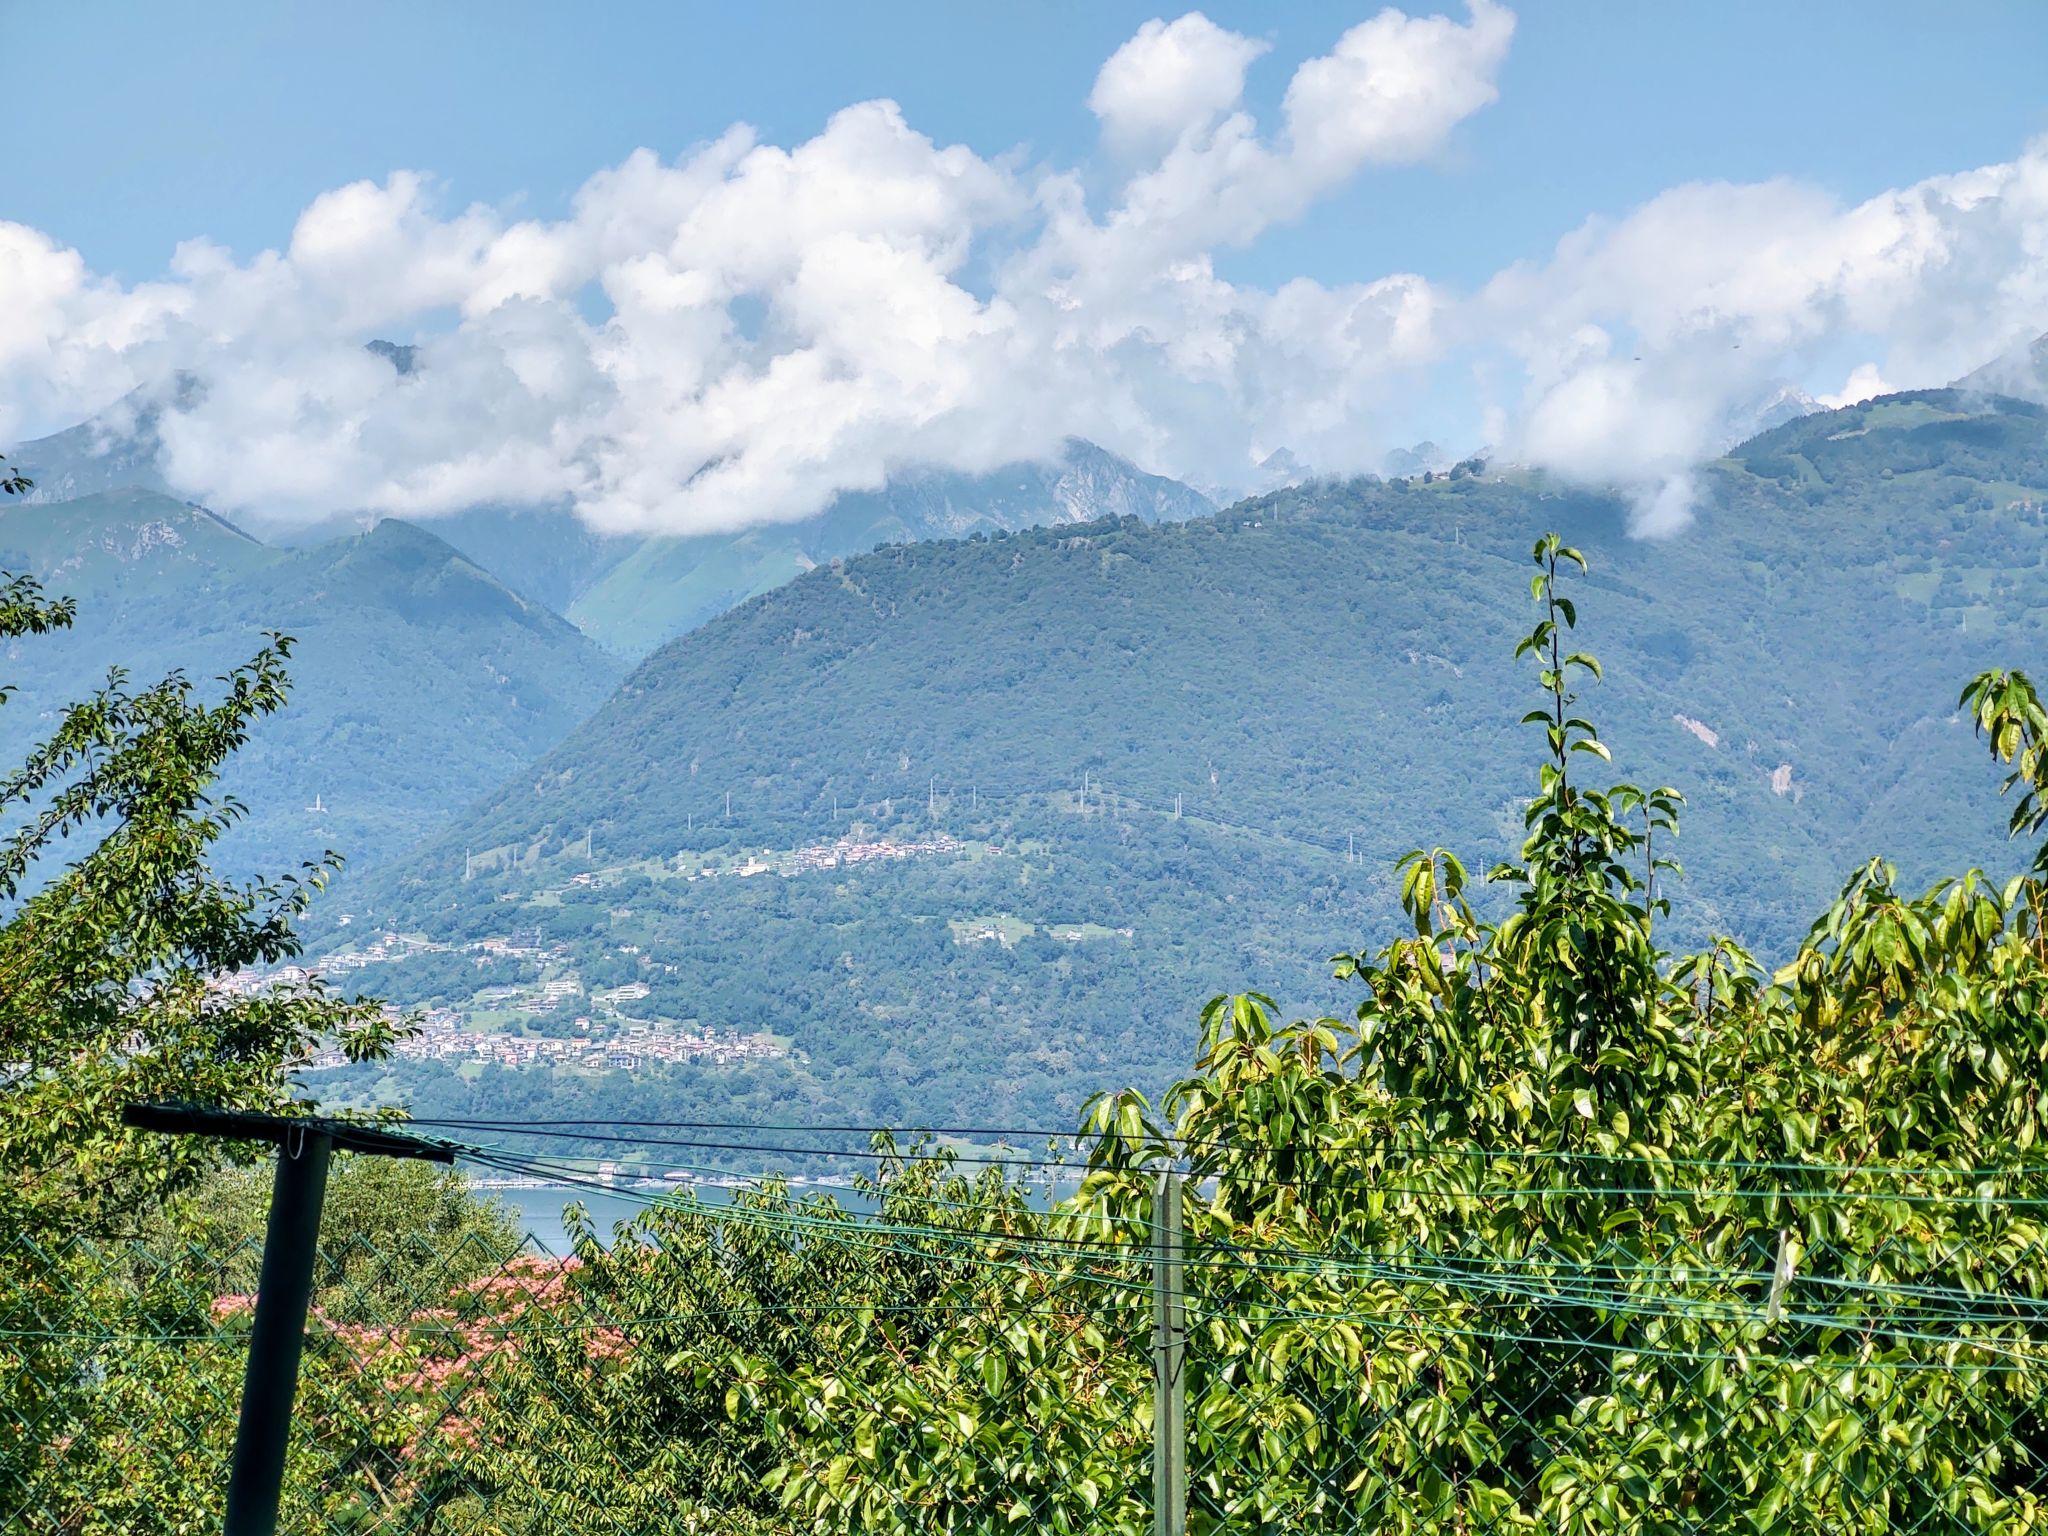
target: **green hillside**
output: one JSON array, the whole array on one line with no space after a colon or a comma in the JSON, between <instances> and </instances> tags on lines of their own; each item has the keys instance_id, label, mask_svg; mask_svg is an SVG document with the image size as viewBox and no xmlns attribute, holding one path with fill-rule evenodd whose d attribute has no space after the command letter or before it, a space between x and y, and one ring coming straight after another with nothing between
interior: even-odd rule
<instances>
[{"instance_id":1,"label":"green hillside","mask_svg":"<svg viewBox=\"0 0 2048 1536\"><path fill-rule=\"evenodd\" d=\"M9 450L9 457L35 484L30 500L43 503L75 500L102 493L138 489L167 492L159 466L161 445L158 428L159 410L136 396L129 396L101 416Z\"/></svg>"},{"instance_id":2,"label":"green hillside","mask_svg":"<svg viewBox=\"0 0 2048 1536\"><path fill-rule=\"evenodd\" d=\"M0 511L0 569L27 571L80 604L74 629L9 649L7 678L19 691L0 715L0 755L13 762L51 727L58 709L88 692L118 663L144 682L175 667L206 680L251 653L270 629L295 635L293 704L257 730L223 788L246 802L250 814L223 845L231 869L277 871L334 846L360 865L413 846L474 796L562 735L617 678L617 665L558 616L514 594L430 533L392 520L356 536L297 551L273 550L209 513L151 492L131 489L64 502L17 504Z\"/></svg>"},{"instance_id":3,"label":"green hillside","mask_svg":"<svg viewBox=\"0 0 2048 1536\"><path fill-rule=\"evenodd\" d=\"M1624 778L1677 785L1689 796L1672 937L1728 932L1774 955L1860 859L1885 851L1914 879L1968 860L2010 864L1994 784L1954 707L1959 684L1982 666L2048 661L2048 412L2013 401L1934 391L1797 420L1703 469L1698 520L1668 541L1628 538L1620 505L1521 476L1308 486L1178 525L1127 520L885 550L817 569L657 652L556 751L499 791L400 879L355 886L336 906L450 944L525 933L586 989L639 980L650 990L626 1012L652 1023L767 1033L790 1044L785 1058L734 1072L683 1066L601 1077L401 1063L393 1088L438 1106L606 1104L808 1100L894 1112L1053 1113L1120 1077L1151 1083L1185 1058L1195 1006L1224 985L1262 985L1291 1007L1335 1003L1319 959L1383 929L1393 910L1386 866L1423 827L1481 867L1512 851L1534 770L1518 721L1529 687L1510 650L1526 624L1527 547L1553 525L1590 552L1595 572L1573 595L1609 677L1587 700ZM372 972L395 997L467 1007L472 974L429 956ZM820 868L816 848L849 833L933 850ZM567 1017L505 1021L546 1035Z\"/></svg>"},{"instance_id":4,"label":"green hillside","mask_svg":"<svg viewBox=\"0 0 2048 1536\"><path fill-rule=\"evenodd\" d=\"M256 573L287 557L209 511L151 491L126 488L53 503L16 503L0 506L0 570L31 571L83 602L96 598L166 597L190 590L212 591Z\"/></svg>"}]
</instances>

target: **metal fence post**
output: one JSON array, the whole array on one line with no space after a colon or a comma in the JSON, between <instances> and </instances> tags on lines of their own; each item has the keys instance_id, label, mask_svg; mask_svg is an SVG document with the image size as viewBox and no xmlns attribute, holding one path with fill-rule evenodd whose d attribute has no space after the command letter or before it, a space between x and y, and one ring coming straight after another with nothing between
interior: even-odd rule
<instances>
[{"instance_id":1,"label":"metal fence post","mask_svg":"<svg viewBox=\"0 0 2048 1536\"><path fill-rule=\"evenodd\" d=\"M1153 1536L1184 1536L1186 1526L1187 1460L1185 1409L1185 1373L1184 1234L1181 1178L1170 1168L1159 1176L1153 1199L1153 1365L1154 1387L1153 1457Z\"/></svg>"}]
</instances>

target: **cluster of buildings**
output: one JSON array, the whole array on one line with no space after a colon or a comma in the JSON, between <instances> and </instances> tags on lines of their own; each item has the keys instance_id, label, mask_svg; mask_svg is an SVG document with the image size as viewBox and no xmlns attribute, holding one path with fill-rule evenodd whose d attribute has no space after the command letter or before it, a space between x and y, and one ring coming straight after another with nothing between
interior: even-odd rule
<instances>
[{"instance_id":1,"label":"cluster of buildings","mask_svg":"<svg viewBox=\"0 0 2048 1536\"><path fill-rule=\"evenodd\" d=\"M434 1007L417 1016L419 1031L398 1040L390 1053L395 1059L527 1066L556 1066L633 1071L654 1063L740 1064L786 1056L787 1048L766 1032L720 1031L703 1026L627 1017L623 1009L652 995L649 983L636 980L588 992L589 1013L575 1015L566 1034L530 1035L495 1027L475 1027L465 1006ZM538 935L486 938L457 946L389 932L371 942L324 957L314 965L287 965L263 972L249 971L215 978L213 988L226 996L253 996L277 986L293 986L416 955L459 951L475 953L479 967L495 961L558 963L569 956L566 946L543 946ZM577 971L562 967L539 981L486 986L474 993L468 1008L531 1017L551 1016L584 1004L585 986ZM318 1050L306 1064L315 1069L343 1066L346 1058L336 1045ZM621 953L638 954L637 946L621 946Z\"/></svg>"},{"instance_id":2,"label":"cluster of buildings","mask_svg":"<svg viewBox=\"0 0 2048 1536\"><path fill-rule=\"evenodd\" d=\"M453 1065L494 1063L509 1067L562 1066L591 1070L636 1071L649 1064L693 1062L702 1065L731 1065L775 1059L787 1055L787 1047L767 1033L743 1033L641 1020L600 1021L580 1016L570 1037L530 1036L471 1027L459 1009L437 1007L420 1016L420 1032L397 1040L390 1054L397 1060L441 1061ZM306 1064L313 1069L341 1067L346 1059L338 1047L328 1046L315 1053Z\"/></svg>"},{"instance_id":3,"label":"cluster of buildings","mask_svg":"<svg viewBox=\"0 0 2048 1536\"><path fill-rule=\"evenodd\" d=\"M453 946L387 931L367 945L345 949L320 959L316 964L288 964L265 971L248 970L215 976L208 982L211 990L225 996L253 997L278 987L292 988L373 965L420 954L449 951Z\"/></svg>"},{"instance_id":4,"label":"cluster of buildings","mask_svg":"<svg viewBox=\"0 0 2048 1536\"><path fill-rule=\"evenodd\" d=\"M1010 930L1004 926L1006 919L977 919L955 928L957 942L964 944L995 942L1006 948L1013 947L1014 939ZM1047 926L1044 930L1048 937L1062 943L1081 944L1091 937L1089 926L1080 924L1056 924ZM1127 939L1134 936L1134 928L1126 925L1110 929L1097 929L1093 932ZM1029 923L1012 923L1011 927L1024 936L1038 931L1038 925Z\"/></svg>"},{"instance_id":5,"label":"cluster of buildings","mask_svg":"<svg viewBox=\"0 0 2048 1536\"><path fill-rule=\"evenodd\" d=\"M569 952L565 945L542 946L536 937L490 937L460 945L433 941L426 938L385 931L370 942L333 952L310 964L289 964L266 971L248 971L217 976L210 983L214 990L228 996L253 996L278 986L300 985L317 978L330 979L374 965L423 955L461 951L473 953L480 968L496 960L544 962L566 958ZM571 983L568 996L580 991L580 985Z\"/></svg>"},{"instance_id":6,"label":"cluster of buildings","mask_svg":"<svg viewBox=\"0 0 2048 1536\"><path fill-rule=\"evenodd\" d=\"M860 840L849 838L797 848L787 854L757 854L728 869L703 868L688 875L689 880L751 876L770 873L789 875L839 868L869 862L957 854L966 848L960 840L942 832L914 841Z\"/></svg>"},{"instance_id":7,"label":"cluster of buildings","mask_svg":"<svg viewBox=\"0 0 2048 1536\"><path fill-rule=\"evenodd\" d=\"M439 1008L425 1015L420 1033L399 1041L391 1054L400 1059L490 1063L511 1067L555 1066L632 1071L650 1064L692 1062L703 1065L730 1065L774 1059L787 1054L787 1048L767 1033L746 1034L640 1020L598 1021L580 1016L570 1037L530 1036L470 1028L459 1011Z\"/></svg>"},{"instance_id":8,"label":"cluster of buildings","mask_svg":"<svg viewBox=\"0 0 2048 1536\"><path fill-rule=\"evenodd\" d=\"M367 944L339 951L322 959L317 967L322 974L330 974L358 969L375 964L400 960L424 954L450 952L455 946L386 930Z\"/></svg>"}]
</instances>

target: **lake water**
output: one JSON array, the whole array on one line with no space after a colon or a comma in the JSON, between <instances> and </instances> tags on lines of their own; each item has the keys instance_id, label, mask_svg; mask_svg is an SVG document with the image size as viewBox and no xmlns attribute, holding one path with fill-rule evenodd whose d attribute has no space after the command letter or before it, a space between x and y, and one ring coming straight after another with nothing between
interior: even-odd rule
<instances>
[{"instance_id":1,"label":"lake water","mask_svg":"<svg viewBox=\"0 0 2048 1536\"><path fill-rule=\"evenodd\" d=\"M584 1206L600 1238L608 1243L615 1226L640 1214L664 1192L652 1188L599 1191L579 1187L552 1186L533 1188L485 1188L478 1192L509 1207L520 1230L551 1255L563 1255L569 1251L569 1241L562 1220L563 1209L573 1202ZM820 1192L831 1193L847 1210L871 1210L872 1202L846 1188L819 1189L814 1186L797 1188L791 1192L798 1197ZM702 1184L690 1186L700 1204L719 1205L730 1203L733 1191L725 1186Z\"/></svg>"},{"instance_id":2,"label":"lake water","mask_svg":"<svg viewBox=\"0 0 2048 1536\"><path fill-rule=\"evenodd\" d=\"M601 1191L573 1185L527 1188L485 1188L478 1192L509 1207L520 1229L548 1253L559 1256L569 1252L569 1243L561 1218L565 1205L579 1202L586 1208L600 1238L608 1243L615 1225L636 1216L664 1192L649 1187ZM873 1199L846 1187L809 1184L794 1187L790 1193L799 1199L816 1194L829 1194L846 1210L867 1213L876 1208ZM719 1205L730 1202L733 1191L726 1185L699 1184L688 1186L702 1204ZM1052 1199L1072 1192L1072 1183L1063 1181L1062 1187L1035 1195L1030 1203L1043 1209Z\"/></svg>"},{"instance_id":3,"label":"lake water","mask_svg":"<svg viewBox=\"0 0 2048 1536\"><path fill-rule=\"evenodd\" d=\"M534 1188L488 1189L478 1192L510 1208L517 1226L545 1251L558 1256L568 1252L568 1241L561 1217L564 1207L573 1202L583 1204L601 1234L608 1235L616 1223L630 1219L644 1208L654 1192L602 1193L575 1188ZM723 1190L707 1190L700 1192L706 1200L725 1195Z\"/></svg>"}]
</instances>

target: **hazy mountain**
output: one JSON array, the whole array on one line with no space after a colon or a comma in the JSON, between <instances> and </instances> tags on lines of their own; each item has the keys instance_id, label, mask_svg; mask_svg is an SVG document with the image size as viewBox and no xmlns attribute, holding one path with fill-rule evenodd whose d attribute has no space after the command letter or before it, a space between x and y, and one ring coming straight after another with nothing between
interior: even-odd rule
<instances>
[{"instance_id":1,"label":"hazy mountain","mask_svg":"<svg viewBox=\"0 0 2048 1536\"><path fill-rule=\"evenodd\" d=\"M1261 986L1295 1007L1339 1006L1322 957L1389 931L1392 857L1419 843L1448 843L1478 869L1513 851L1538 748L1519 720L1535 684L1511 650L1529 624L1527 548L1543 529L1560 526L1595 564L1572 593L1608 676L1581 701L1615 752L1614 773L1688 794L1673 939L1723 931L1779 955L1861 859L1889 852L1915 881L1971 861L2011 866L1994 774L1954 703L1977 668L2048 661L2048 411L1956 392L1925 392L1802 417L1702 468L1699 519L1668 541L1631 540L1621 504L1524 477L1313 485L1179 524L1123 520L889 549L815 569L661 649L555 751L500 789L407 873L345 893L339 905L455 938L529 926L571 945L583 975L647 980L646 1016L774 1031L798 1054L738 1086L730 1073L614 1082L605 1103L801 1094L877 1112L1056 1112L1118 1077L1151 1083L1183 1061L1200 1001L1226 986ZM431 1072L416 1085L435 1103L502 1094L563 1106L598 1090L543 1074L471 1086ZM926 841L927 853L841 864L791 853L855 829L863 840Z\"/></svg>"},{"instance_id":2,"label":"hazy mountain","mask_svg":"<svg viewBox=\"0 0 2048 1536\"><path fill-rule=\"evenodd\" d=\"M842 494L818 517L724 534L649 540L625 555L573 600L565 611L586 632L620 654L635 656L827 560L893 543L1127 516L1153 521L1198 517L1214 509L1204 497L1179 482L1145 473L1096 445L1070 439L1058 460L1018 462L977 476L930 469L906 472L879 491Z\"/></svg>"},{"instance_id":3,"label":"hazy mountain","mask_svg":"<svg viewBox=\"0 0 2048 1536\"><path fill-rule=\"evenodd\" d=\"M1215 510L1208 500L1180 482L1147 474L1094 444L1074 440L1051 462L1024 461L976 476L923 468L902 473L880 491L842 494L817 517L717 534L651 538L600 534L562 507L482 506L434 518L428 526L515 590L546 604L614 653L636 659L663 642L831 558L867 551L883 544L1129 515L1154 521L1199 516Z\"/></svg>"},{"instance_id":4,"label":"hazy mountain","mask_svg":"<svg viewBox=\"0 0 2048 1536\"><path fill-rule=\"evenodd\" d=\"M1210 500L1180 482L1146 473L1094 444L1071 439L1052 461L1021 461L978 476L928 469L905 471L880 491L842 494L820 515L799 521L694 537L646 538L597 533L563 506L478 506L424 520L446 541L516 591L567 617L608 649L635 659L663 641L826 560L891 543L1123 515L1159 520L1205 515L1214 509ZM160 470L157 408L138 395L122 402L99 418L22 446L13 455L35 482L38 500L61 500L124 487L168 491ZM371 525L374 516L343 514L311 529L263 530L272 543L296 546L321 543ZM404 374L418 366L416 349L375 341L369 347Z\"/></svg>"},{"instance_id":5,"label":"hazy mountain","mask_svg":"<svg viewBox=\"0 0 2048 1536\"><path fill-rule=\"evenodd\" d=\"M48 584L85 602L101 598L172 598L194 592L208 592L272 565L280 555L231 523L206 510L151 491L132 489L93 493L66 502L0 502L0 570L33 573Z\"/></svg>"},{"instance_id":6,"label":"hazy mountain","mask_svg":"<svg viewBox=\"0 0 2048 1536\"><path fill-rule=\"evenodd\" d=\"M1425 473L1447 471L1455 461L1455 456L1432 441L1425 440L1409 447L1390 450L1383 457L1381 463L1382 473L1390 478L1404 478Z\"/></svg>"},{"instance_id":7,"label":"hazy mountain","mask_svg":"<svg viewBox=\"0 0 2048 1536\"><path fill-rule=\"evenodd\" d=\"M268 629L295 636L292 704L258 728L223 786L250 809L222 850L229 868L279 870L332 846L364 863L415 843L472 798L558 738L616 681L618 665L558 616L512 592L430 532L395 521L308 549L285 551L266 546L218 516L150 491L130 488L71 500L0 505L0 569L29 572L79 603L78 621L71 631L13 641L5 651L5 679L19 690L0 714L0 761L13 762L53 724L58 710L92 689L117 664L143 684L176 667L205 682L254 652Z\"/></svg>"},{"instance_id":8,"label":"hazy mountain","mask_svg":"<svg viewBox=\"0 0 2048 1536\"><path fill-rule=\"evenodd\" d=\"M1974 370L1956 382L1955 388L1990 392L2039 403L2048 403L2048 333Z\"/></svg>"},{"instance_id":9,"label":"hazy mountain","mask_svg":"<svg viewBox=\"0 0 2048 1536\"><path fill-rule=\"evenodd\" d=\"M35 482L26 500L33 502L65 501L104 492L133 488L169 494L160 469L159 408L134 395L92 420L8 450L10 461Z\"/></svg>"},{"instance_id":10,"label":"hazy mountain","mask_svg":"<svg viewBox=\"0 0 2048 1536\"><path fill-rule=\"evenodd\" d=\"M1720 442L1732 447L1822 409L1820 403L1808 393L1794 385L1781 382L1753 400L1746 401L1730 411L1724 419L1719 437Z\"/></svg>"},{"instance_id":11,"label":"hazy mountain","mask_svg":"<svg viewBox=\"0 0 2048 1536\"><path fill-rule=\"evenodd\" d=\"M563 507L478 506L435 518L425 526L517 591L548 606L553 612L566 615L579 596L640 547L643 541L634 537L600 534Z\"/></svg>"}]
</instances>

